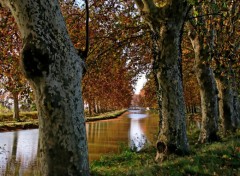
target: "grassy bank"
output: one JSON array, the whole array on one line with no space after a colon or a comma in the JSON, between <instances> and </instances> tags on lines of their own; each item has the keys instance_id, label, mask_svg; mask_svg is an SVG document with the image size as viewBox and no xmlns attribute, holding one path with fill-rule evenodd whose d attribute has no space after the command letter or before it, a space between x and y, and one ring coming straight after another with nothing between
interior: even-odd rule
<instances>
[{"instance_id":1,"label":"grassy bank","mask_svg":"<svg viewBox=\"0 0 240 176\"><path fill-rule=\"evenodd\" d=\"M134 176L134 175L138 176L142 175L147 176L181 176L190 175L188 176L197 175L208 175L229 176L240 175L240 134L239 130L236 135L232 135L227 138L223 138L220 142L217 142L209 144L195 144L197 140L198 131L189 134L191 152L188 156L182 157L171 155L162 163L155 163L154 158L156 153L154 147L150 147L144 151L137 153L133 152L129 149L125 149L118 155L109 155L103 156L99 161L94 161L91 165L91 175L96 176L124 176L128 175Z\"/></svg>"},{"instance_id":2,"label":"grassy bank","mask_svg":"<svg viewBox=\"0 0 240 176\"><path fill-rule=\"evenodd\" d=\"M37 112L38 111L34 111L30 112L20 112L19 116L20 114L20 117L21 121L25 121L38 119ZM7 112L9 113L0 113L0 122L14 121L13 120L13 113L11 112Z\"/></svg>"},{"instance_id":3,"label":"grassy bank","mask_svg":"<svg viewBox=\"0 0 240 176\"><path fill-rule=\"evenodd\" d=\"M13 114L11 113L0 113L0 132L6 131L10 131L20 129L29 129L38 128L38 120L37 111L32 111L34 112L21 112L20 115L20 121L18 122L13 120Z\"/></svg>"},{"instance_id":4,"label":"grassy bank","mask_svg":"<svg viewBox=\"0 0 240 176\"><path fill-rule=\"evenodd\" d=\"M13 121L12 116L13 116L12 113L0 113L0 132L6 131L10 131L20 129L29 129L38 128L38 119L37 112L35 111L33 112L26 112L20 113L20 122ZM102 120L115 118L127 111L125 109L123 110L114 111L106 113L105 113L92 117L86 117L86 121L88 122L93 121Z\"/></svg>"},{"instance_id":5,"label":"grassy bank","mask_svg":"<svg viewBox=\"0 0 240 176\"><path fill-rule=\"evenodd\" d=\"M122 114L128 110L124 109L123 110L119 110L106 113L101 114L93 117L86 117L86 120L87 122L101 120L112 119L117 117L121 115Z\"/></svg>"}]
</instances>

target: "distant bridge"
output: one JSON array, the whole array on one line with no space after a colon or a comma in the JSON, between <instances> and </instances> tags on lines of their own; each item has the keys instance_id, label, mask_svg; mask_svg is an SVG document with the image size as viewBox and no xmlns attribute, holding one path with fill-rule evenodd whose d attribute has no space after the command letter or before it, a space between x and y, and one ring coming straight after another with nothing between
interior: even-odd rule
<instances>
[{"instance_id":1,"label":"distant bridge","mask_svg":"<svg viewBox=\"0 0 240 176\"><path fill-rule=\"evenodd\" d=\"M127 109L130 110L145 110L145 108L137 106L131 106Z\"/></svg>"}]
</instances>

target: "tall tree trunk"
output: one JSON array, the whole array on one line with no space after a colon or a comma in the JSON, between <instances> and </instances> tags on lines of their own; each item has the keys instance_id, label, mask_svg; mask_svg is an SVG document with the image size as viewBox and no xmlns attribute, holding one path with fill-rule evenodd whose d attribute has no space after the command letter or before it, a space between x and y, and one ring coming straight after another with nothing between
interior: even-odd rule
<instances>
[{"instance_id":1,"label":"tall tree trunk","mask_svg":"<svg viewBox=\"0 0 240 176\"><path fill-rule=\"evenodd\" d=\"M19 93L12 93L14 102L14 106L13 119L17 121L20 121L19 110L19 102L18 97Z\"/></svg>"},{"instance_id":2,"label":"tall tree trunk","mask_svg":"<svg viewBox=\"0 0 240 176\"><path fill-rule=\"evenodd\" d=\"M59 4L57 0L41 0L37 1L31 0L17 0L13 1L7 0L0 1L10 8L15 18L21 33L23 40L23 49L21 55L21 60L26 77L30 81L35 93L36 101L38 110L39 120L40 153L41 163L41 175L47 176L74 175L89 175L88 153L85 124L83 103L82 99L81 84L83 68L83 62L78 55L68 35L65 23L61 13Z\"/></svg>"},{"instance_id":3,"label":"tall tree trunk","mask_svg":"<svg viewBox=\"0 0 240 176\"><path fill-rule=\"evenodd\" d=\"M205 48L204 50L203 42L195 32L192 28L189 31L189 37L193 46L195 54L195 71L199 86L200 86L201 105L202 115L202 126L199 138L199 142L202 143L213 141L215 141L219 139L217 132L218 132L218 92L215 79L214 74L210 66L206 60L209 58L208 52Z\"/></svg>"},{"instance_id":4,"label":"tall tree trunk","mask_svg":"<svg viewBox=\"0 0 240 176\"><path fill-rule=\"evenodd\" d=\"M93 100L93 108L94 114L97 114L97 111L96 100Z\"/></svg>"},{"instance_id":5,"label":"tall tree trunk","mask_svg":"<svg viewBox=\"0 0 240 176\"><path fill-rule=\"evenodd\" d=\"M162 32L159 37L155 41L158 45L158 52L155 62L153 66L155 72L157 76L157 80L159 85L158 88L161 88L162 96L162 117L160 125L160 130L159 141L166 142L169 152L184 152L184 153L188 151L188 145L186 133L185 110L185 106L184 102L182 82L178 59L179 57L179 50L180 30L172 29L167 26L162 25L161 30Z\"/></svg>"},{"instance_id":6,"label":"tall tree trunk","mask_svg":"<svg viewBox=\"0 0 240 176\"><path fill-rule=\"evenodd\" d=\"M235 95L236 95L233 84L232 83L233 79L231 80L226 77L216 74L217 86L218 86L219 94L219 108L220 118L222 122L223 131L225 135L229 132L235 132L238 127L238 122L239 110L238 108L234 108L238 106L238 101L236 101L236 99Z\"/></svg>"},{"instance_id":7,"label":"tall tree trunk","mask_svg":"<svg viewBox=\"0 0 240 176\"><path fill-rule=\"evenodd\" d=\"M181 53L180 49L181 39L181 34L183 25L187 10L187 1L167 1L165 7L157 7L153 0L135 0L135 1L139 8L143 17L149 26L152 32L152 36L153 70L158 90L156 91L163 95L157 97L162 99L161 106L162 117L159 124L160 128L160 131L157 144L158 150L160 152L164 151L168 153L177 153L182 154L187 153L189 149L186 132L185 105L183 95L182 79L179 60L181 59Z\"/></svg>"},{"instance_id":8,"label":"tall tree trunk","mask_svg":"<svg viewBox=\"0 0 240 176\"><path fill-rule=\"evenodd\" d=\"M92 114L92 104L90 99L89 104L89 115L91 118Z\"/></svg>"}]
</instances>

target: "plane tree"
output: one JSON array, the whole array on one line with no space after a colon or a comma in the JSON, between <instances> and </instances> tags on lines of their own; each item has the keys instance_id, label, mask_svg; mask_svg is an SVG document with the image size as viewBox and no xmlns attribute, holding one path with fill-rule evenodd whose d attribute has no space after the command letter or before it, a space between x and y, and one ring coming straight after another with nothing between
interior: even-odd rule
<instances>
[{"instance_id":1,"label":"plane tree","mask_svg":"<svg viewBox=\"0 0 240 176\"><path fill-rule=\"evenodd\" d=\"M161 97L161 105L160 107L161 111L159 128L160 130L157 145L159 153L165 153L163 156L167 153L173 153L184 154L188 153L189 149L188 141L186 133L185 108L183 93L181 66L181 36L183 31L183 27L188 7L187 1L183 0L172 1L168 0L164 1L144 0L135 0L136 5L137 5L141 15L144 20L148 25L151 31L151 39L152 43L151 48L152 56L152 67L157 87L158 93L161 94L158 99Z\"/></svg>"},{"instance_id":2,"label":"plane tree","mask_svg":"<svg viewBox=\"0 0 240 176\"><path fill-rule=\"evenodd\" d=\"M89 21L90 21L88 29L89 39L89 51L86 60L87 71L83 80L83 97L86 105L88 104L90 114L97 111L103 112L104 111L110 110L114 107L122 108L130 105L123 102L130 102L133 92L133 85L136 84L138 74L140 73L148 67L150 56L149 48L147 47L149 34L148 31L142 31L142 29L146 28L146 25L138 21L140 17L137 11L134 7L134 3L129 4L124 1L91 1L89 4ZM86 22L85 17L86 13L84 5L82 6L73 6L70 2L66 3L66 0L62 5L63 13L66 20L70 36L76 48L84 51L86 47L85 41L86 37ZM124 103L124 107L119 105Z\"/></svg>"},{"instance_id":3,"label":"plane tree","mask_svg":"<svg viewBox=\"0 0 240 176\"><path fill-rule=\"evenodd\" d=\"M15 19L23 41L21 54L20 58L25 77L28 79L35 93L36 102L37 106L39 119L40 153L41 169L42 175L89 175L89 170L87 144L84 114L82 96L81 83L84 67L84 60L79 56L70 39L67 31L65 22L61 12L58 0L44 0L36 1L30 0L26 1L18 0L14 1L2 0L1 4L9 8Z\"/></svg>"}]
</instances>

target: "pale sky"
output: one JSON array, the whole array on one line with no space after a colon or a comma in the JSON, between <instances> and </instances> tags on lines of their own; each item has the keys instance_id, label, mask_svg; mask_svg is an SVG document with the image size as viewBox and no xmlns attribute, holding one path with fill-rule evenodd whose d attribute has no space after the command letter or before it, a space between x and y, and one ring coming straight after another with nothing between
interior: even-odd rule
<instances>
[{"instance_id":1,"label":"pale sky","mask_svg":"<svg viewBox=\"0 0 240 176\"><path fill-rule=\"evenodd\" d=\"M142 74L140 79L138 81L135 87L135 94L139 94L141 89L142 89L144 84L145 84L147 80L146 79L145 74Z\"/></svg>"}]
</instances>

